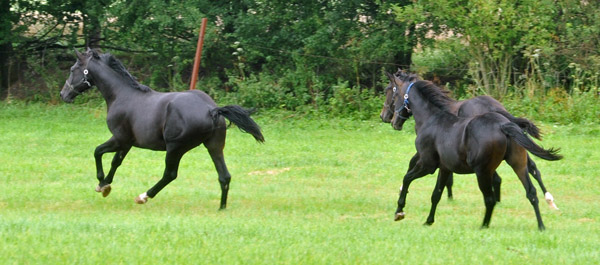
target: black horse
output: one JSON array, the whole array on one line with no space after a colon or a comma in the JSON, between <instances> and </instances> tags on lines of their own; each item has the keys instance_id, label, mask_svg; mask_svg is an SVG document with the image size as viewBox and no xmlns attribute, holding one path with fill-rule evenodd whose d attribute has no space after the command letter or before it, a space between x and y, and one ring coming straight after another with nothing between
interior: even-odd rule
<instances>
[{"instance_id":1,"label":"black horse","mask_svg":"<svg viewBox=\"0 0 600 265\"><path fill-rule=\"evenodd\" d=\"M135 201L140 204L146 203L148 198L152 198L177 177L180 160L185 153L201 144L205 145L217 170L221 191L220 209L226 209L227 196L231 177L225 163L223 153L225 142L227 125L224 116L243 131L253 135L257 141L263 142L264 138L259 127L250 117L250 111L235 105L220 107L205 93L197 90L166 93L157 92L137 82L133 76L129 74L120 61L110 54L101 54L89 48L85 54L75 51L78 60L70 69L70 74L60 94L64 102L71 102L80 94L94 86L98 87L107 104L107 125L113 136L107 141L97 147L94 153L99 184L96 190L105 197L109 195L115 171L120 165L132 146L153 150L166 151L165 168L163 176L153 187L136 197ZM108 152L115 152L108 175L105 177L102 165L102 155Z\"/></svg>"},{"instance_id":2,"label":"black horse","mask_svg":"<svg viewBox=\"0 0 600 265\"><path fill-rule=\"evenodd\" d=\"M409 168L403 180L403 189L401 189L395 216L396 221L403 219L407 192L412 181L416 179L432 173L439 168L439 174L436 186L431 197L432 205L426 224L431 225L434 221L435 211L447 179L452 172L462 174L475 173L484 199L486 209L482 227L488 227L496 201L492 185L495 171L503 160L511 166L525 187L526 195L533 207L536 215L539 230L545 229L540 213L536 191L527 173L527 151L545 160L558 160L562 158L556 149L544 149L531 140L518 125L497 112L490 112L480 115L466 118L456 116L452 111L454 101L446 93L429 81L418 81L400 85L401 81L394 77L397 89L394 95L394 101L401 104L396 104L392 122L395 128L399 128L410 116L414 116L417 135L415 144L417 152L410 161Z\"/></svg>"},{"instance_id":3,"label":"black horse","mask_svg":"<svg viewBox=\"0 0 600 265\"><path fill-rule=\"evenodd\" d=\"M501 103L489 96L484 95L465 100L452 102L449 110L460 117L470 117L480 115L489 112L496 112L504 116L515 123L532 136L541 141L540 131L537 126L529 120L515 117L508 112ZM396 85L393 76L388 73L386 73L391 80L385 90L386 98L380 116L383 122L390 123L393 116L394 102L393 94L397 86ZM544 194L546 201L551 208L558 209L555 203L552 194L548 192L541 178L541 174L533 160L532 160L528 154L527 159L529 172L539 184ZM400 69L393 75L399 79L399 87L406 83L414 82L420 79L416 74L412 74ZM500 201L500 196L501 178L496 172L494 175L494 188L497 201ZM445 185L448 191L448 197L452 199L452 192L453 176L451 172ZM402 130L401 124L400 127L395 129Z\"/></svg>"}]
</instances>

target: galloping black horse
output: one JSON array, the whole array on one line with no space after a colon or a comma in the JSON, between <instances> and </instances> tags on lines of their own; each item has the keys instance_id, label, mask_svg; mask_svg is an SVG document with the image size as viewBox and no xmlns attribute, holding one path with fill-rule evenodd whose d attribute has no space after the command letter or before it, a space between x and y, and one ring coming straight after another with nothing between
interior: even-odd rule
<instances>
[{"instance_id":1,"label":"galloping black horse","mask_svg":"<svg viewBox=\"0 0 600 265\"><path fill-rule=\"evenodd\" d=\"M107 125L113 136L107 141L96 148L94 155L96 161L98 186L95 190L105 197L109 195L113 176L132 146L154 150L166 151L165 168L162 179L148 190L134 199L139 204L147 203L148 198L152 198L177 177L180 160L185 153L201 144L205 145L212 159L218 173L221 190L220 210L226 208L227 196L231 177L225 163L223 153L226 135L226 124L225 117L238 126L241 130L250 134L259 142L263 142L264 138L259 127L250 117L250 112L237 105L220 107L206 94L197 90L181 92L159 93L139 83L127 71L119 60L109 54L101 54L89 48L85 54L75 51L78 60L71 68L69 76L60 94L64 102L71 102L80 94L94 86L98 87L107 104ZM102 155L108 152L116 152L111 164L110 170L106 178L102 166Z\"/></svg>"},{"instance_id":2,"label":"galloping black horse","mask_svg":"<svg viewBox=\"0 0 600 265\"><path fill-rule=\"evenodd\" d=\"M501 103L489 96L484 95L461 101L452 101L449 109L452 113L460 117L470 117L480 115L489 112L496 112L504 116L521 127L524 130L537 139L541 140L540 132L536 125L529 120L515 117L508 112ZM386 98L380 116L383 122L390 122L393 116L394 102L393 94L397 86L401 86L405 83L415 82L420 78L415 74L410 74L403 70L399 69L394 75L398 78L399 84L395 85L394 77L388 73L386 73L391 80L385 90ZM558 209L555 203L552 194L548 192L542 180L540 172L535 163L528 154L527 159L529 173L534 177L540 186L544 194L546 200L550 207ZM496 172L494 175L494 188L497 201L500 201L500 196L501 178ZM448 192L448 197L452 199L452 192L453 176L451 172L446 185ZM401 126L395 129L401 130Z\"/></svg>"},{"instance_id":3,"label":"galloping black horse","mask_svg":"<svg viewBox=\"0 0 600 265\"><path fill-rule=\"evenodd\" d=\"M450 173L468 174L475 173L484 199L486 210L482 226L488 228L496 201L492 184L496 169L503 160L511 166L525 187L526 195L534 209L540 231L545 229L540 213L536 191L527 173L527 151L545 160L558 160L562 158L556 149L544 149L531 140L518 125L497 112L490 112L477 116L465 118L456 116L451 110L455 101L430 81L418 81L400 85L401 81L394 77L397 89L394 94L395 110L391 123L398 129L410 116L414 116L417 134L416 143L417 152L410 161L409 168L403 180L403 189L401 189L395 216L397 222L405 217L404 208L409 187L412 181L425 175L434 173L436 169L440 170L436 186L431 197L432 205L426 224L431 225L434 221L435 211L447 179Z\"/></svg>"}]
</instances>

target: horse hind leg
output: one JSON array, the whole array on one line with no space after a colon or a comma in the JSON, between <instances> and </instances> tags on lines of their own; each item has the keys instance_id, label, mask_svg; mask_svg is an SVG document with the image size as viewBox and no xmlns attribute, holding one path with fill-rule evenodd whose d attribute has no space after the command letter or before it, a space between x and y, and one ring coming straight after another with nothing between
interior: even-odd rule
<instances>
[{"instance_id":1,"label":"horse hind leg","mask_svg":"<svg viewBox=\"0 0 600 265\"><path fill-rule=\"evenodd\" d=\"M538 225L538 229L541 231L545 230L545 226L544 226L539 208L539 202L537 196L536 189L532 183L527 171L527 161L519 161L519 159L509 159L507 161L519 178L526 192L526 196L534 209Z\"/></svg>"},{"instance_id":2,"label":"horse hind leg","mask_svg":"<svg viewBox=\"0 0 600 265\"><path fill-rule=\"evenodd\" d=\"M527 157L527 167L530 174L534 177L540 186L541 189L544 194L545 199L549 206L550 207L557 210L559 209L555 203L552 194L548 192L545 186L542 181L541 174L535 163L528 154Z\"/></svg>"},{"instance_id":3,"label":"horse hind leg","mask_svg":"<svg viewBox=\"0 0 600 265\"><path fill-rule=\"evenodd\" d=\"M545 226L544 226L539 208L539 202L537 196L536 190L529 177L526 172L522 172L521 174L520 172L519 178L521 181L524 187L526 192L526 196L534 209L538 225L539 230L541 231L545 230Z\"/></svg>"},{"instance_id":4,"label":"horse hind leg","mask_svg":"<svg viewBox=\"0 0 600 265\"><path fill-rule=\"evenodd\" d=\"M493 179L493 190L496 202L500 202L501 198L501 185L502 181L501 177L496 173L498 172L494 172Z\"/></svg>"},{"instance_id":5,"label":"horse hind leg","mask_svg":"<svg viewBox=\"0 0 600 265\"><path fill-rule=\"evenodd\" d=\"M486 209L483 222L482 224L482 228L488 228L491 220L492 213L496 203L496 200L493 189L493 173L477 172L476 174L480 191L482 192Z\"/></svg>"},{"instance_id":6,"label":"horse hind leg","mask_svg":"<svg viewBox=\"0 0 600 265\"><path fill-rule=\"evenodd\" d=\"M450 173L449 174L445 183L445 184L447 191L447 196L449 200L452 200L453 198L452 185L453 187L453 175L454 174Z\"/></svg>"},{"instance_id":7,"label":"horse hind leg","mask_svg":"<svg viewBox=\"0 0 600 265\"><path fill-rule=\"evenodd\" d=\"M231 178L230 174L225 163L223 151L225 142L225 133L223 132L222 136L213 138L206 142L205 145L209 153L217 171L218 175L218 179L220 184L221 190L220 210L226 209L228 194Z\"/></svg>"},{"instance_id":8,"label":"horse hind leg","mask_svg":"<svg viewBox=\"0 0 600 265\"><path fill-rule=\"evenodd\" d=\"M179 164L182 157L189 149L179 150L178 149L170 150L168 148L165 160L165 168L163 176L157 183L146 192L141 194L135 198L135 202L139 204L143 204L147 202L149 198L154 198L164 187L177 178Z\"/></svg>"}]
</instances>

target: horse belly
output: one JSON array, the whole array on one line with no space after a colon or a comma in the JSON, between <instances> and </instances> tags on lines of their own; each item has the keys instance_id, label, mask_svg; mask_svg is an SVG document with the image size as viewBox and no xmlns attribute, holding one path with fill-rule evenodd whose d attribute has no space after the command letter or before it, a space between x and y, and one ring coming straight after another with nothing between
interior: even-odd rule
<instances>
[{"instance_id":1,"label":"horse belly","mask_svg":"<svg viewBox=\"0 0 600 265\"><path fill-rule=\"evenodd\" d=\"M134 146L141 148L159 151L163 151L166 150L166 144L162 136L161 131L154 128L147 130L137 130L134 134Z\"/></svg>"},{"instance_id":2,"label":"horse belly","mask_svg":"<svg viewBox=\"0 0 600 265\"><path fill-rule=\"evenodd\" d=\"M445 168L455 173L462 174L468 174L473 173L473 169L467 164L466 159L462 158L459 154L448 154L444 155L440 155L440 167Z\"/></svg>"},{"instance_id":3,"label":"horse belly","mask_svg":"<svg viewBox=\"0 0 600 265\"><path fill-rule=\"evenodd\" d=\"M131 120L134 146L141 148L162 151L166 150L166 146L165 141L163 137L163 131L162 120L157 110L148 110L144 113L139 113L135 116L136 118Z\"/></svg>"}]
</instances>

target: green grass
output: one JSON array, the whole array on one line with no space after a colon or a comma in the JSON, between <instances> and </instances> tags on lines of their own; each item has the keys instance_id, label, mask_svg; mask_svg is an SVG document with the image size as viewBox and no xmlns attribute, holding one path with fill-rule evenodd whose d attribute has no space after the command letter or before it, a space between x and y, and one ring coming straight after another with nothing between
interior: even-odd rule
<instances>
[{"instance_id":1,"label":"green grass","mask_svg":"<svg viewBox=\"0 0 600 265\"><path fill-rule=\"evenodd\" d=\"M541 144L546 147L561 147L565 160L552 162L535 159L549 190L553 193L560 210L552 210L542 201L541 210L547 229L544 233L537 231L534 213L516 176L505 164L498 171L503 178L502 201L495 209L490 229L480 230L485 206L473 175L455 175L455 201L443 199L438 208L435 225L428 227L422 225L427 216L435 177L429 176L413 182L406 206L407 218L400 222L392 222L398 191L409 160L414 151L414 132L410 121L400 133L376 120L362 121L295 116L291 113L260 113L254 117L263 128L266 144L257 144L251 136L234 129L229 129L225 156L233 178L227 211L218 211L220 191L216 172L205 149L200 146L184 156L178 178L146 205L136 205L132 199L154 184L162 176L164 153L133 149L116 174L112 193L106 198L93 191L96 185L93 149L110 137L104 121L105 111L102 106L22 104L0 103L0 264L379 264L590 264L600 260L599 218L600 125L564 125L540 124L546 136ZM106 156L104 165L107 170L112 157Z\"/></svg>"}]
</instances>

